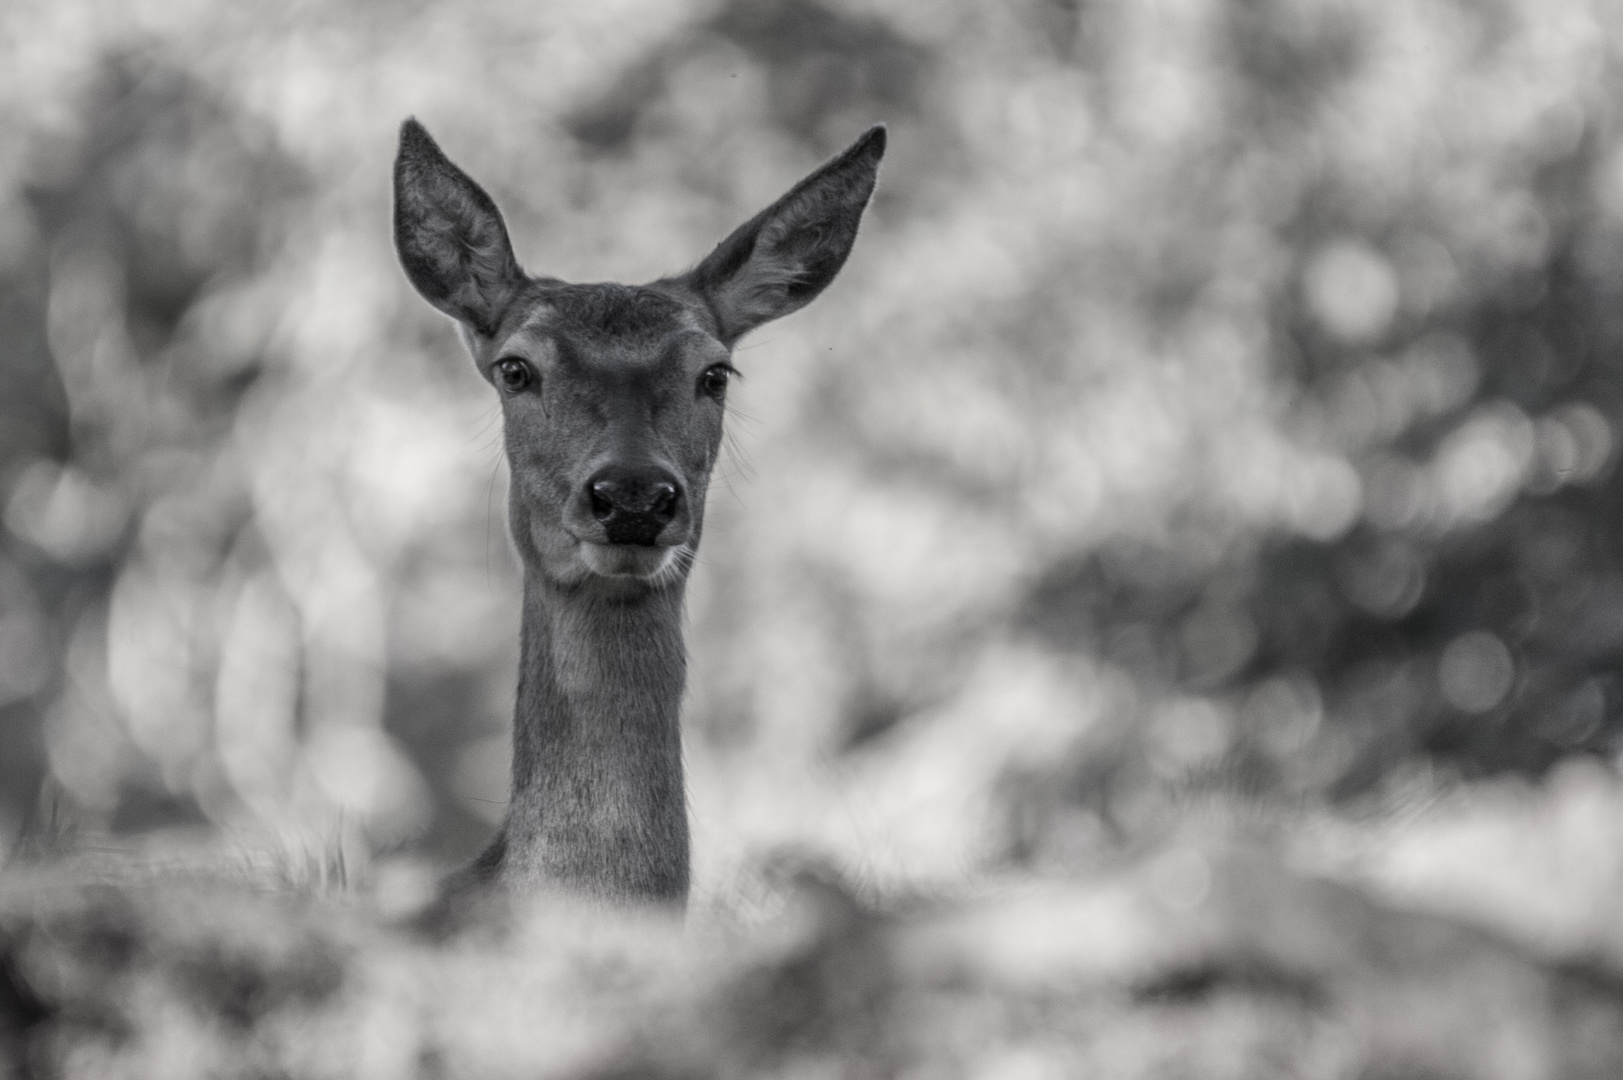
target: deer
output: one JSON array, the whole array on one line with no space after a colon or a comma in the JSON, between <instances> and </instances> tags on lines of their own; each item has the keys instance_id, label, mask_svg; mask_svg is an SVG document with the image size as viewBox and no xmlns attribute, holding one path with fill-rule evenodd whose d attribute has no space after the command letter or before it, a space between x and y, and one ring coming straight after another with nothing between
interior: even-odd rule
<instances>
[{"instance_id":1,"label":"deer","mask_svg":"<svg viewBox=\"0 0 1623 1080\"><path fill-rule=\"evenodd\" d=\"M849 257L886 148L886 128L878 124L731 233L690 270L645 284L571 283L522 270L494 199L449 159L415 117L403 122L394 169L394 242L404 274L424 300L454 321L473 362L500 402L509 474L508 525L523 579L519 675L514 709L511 791L505 816L488 848L443 883L446 896L568 894L600 902L685 907L690 887L690 845L680 717L685 681L684 596L702 530L706 491L720 450L734 347L751 330L806 306L829 286Z\"/></svg>"}]
</instances>

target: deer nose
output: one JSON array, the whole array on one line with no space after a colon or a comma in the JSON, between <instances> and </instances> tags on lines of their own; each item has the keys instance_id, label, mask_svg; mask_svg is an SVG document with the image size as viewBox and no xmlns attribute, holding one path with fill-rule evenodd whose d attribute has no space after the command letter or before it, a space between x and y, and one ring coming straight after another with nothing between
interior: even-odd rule
<instances>
[{"instance_id":1,"label":"deer nose","mask_svg":"<svg viewBox=\"0 0 1623 1080\"><path fill-rule=\"evenodd\" d=\"M664 527L675 518L680 504L680 487L664 470L644 470L610 467L599 472L587 484L592 516L604 527L609 543L653 546Z\"/></svg>"}]
</instances>

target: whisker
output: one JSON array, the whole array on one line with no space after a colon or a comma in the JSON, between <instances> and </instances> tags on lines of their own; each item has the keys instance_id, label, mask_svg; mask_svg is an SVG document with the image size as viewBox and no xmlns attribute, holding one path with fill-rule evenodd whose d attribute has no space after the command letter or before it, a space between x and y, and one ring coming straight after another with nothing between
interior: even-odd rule
<instances>
[{"instance_id":1,"label":"whisker","mask_svg":"<svg viewBox=\"0 0 1623 1080\"><path fill-rule=\"evenodd\" d=\"M694 559L695 551L691 543L685 543L672 550L669 556L653 574L653 583L656 588L662 588L675 583L680 576L690 570Z\"/></svg>"},{"instance_id":2,"label":"whisker","mask_svg":"<svg viewBox=\"0 0 1623 1080\"><path fill-rule=\"evenodd\" d=\"M499 456L492 463L490 477L487 483L485 523L485 564L486 586L491 584L491 525L495 512L492 503L494 495L494 485L500 470L501 460Z\"/></svg>"}]
</instances>

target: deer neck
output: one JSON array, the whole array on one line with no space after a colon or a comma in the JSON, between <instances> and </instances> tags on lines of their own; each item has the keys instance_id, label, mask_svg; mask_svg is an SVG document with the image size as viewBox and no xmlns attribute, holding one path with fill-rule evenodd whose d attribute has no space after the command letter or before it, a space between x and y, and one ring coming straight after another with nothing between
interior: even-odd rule
<instances>
[{"instance_id":1,"label":"deer neck","mask_svg":"<svg viewBox=\"0 0 1623 1080\"><path fill-rule=\"evenodd\" d=\"M632 597L607 597L579 589L564 589L527 569L523 620L521 669L515 713L512 791L497 874L502 884L523 893L555 888L617 900L685 901L688 885L688 833L678 711L685 681L685 654L681 627L684 584L679 582Z\"/></svg>"}]
</instances>

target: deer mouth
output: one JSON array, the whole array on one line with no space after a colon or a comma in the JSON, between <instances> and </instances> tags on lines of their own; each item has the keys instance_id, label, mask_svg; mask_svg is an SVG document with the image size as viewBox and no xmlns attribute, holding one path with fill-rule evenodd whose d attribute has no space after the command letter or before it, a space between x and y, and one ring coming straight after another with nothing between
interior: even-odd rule
<instances>
[{"instance_id":1,"label":"deer mouth","mask_svg":"<svg viewBox=\"0 0 1623 1080\"><path fill-rule=\"evenodd\" d=\"M684 546L656 546L632 544L607 544L582 541L580 547L582 560L592 573L605 577L650 579L657 578L670 571L680 559Z\"/></svg>"}]
</instances>

